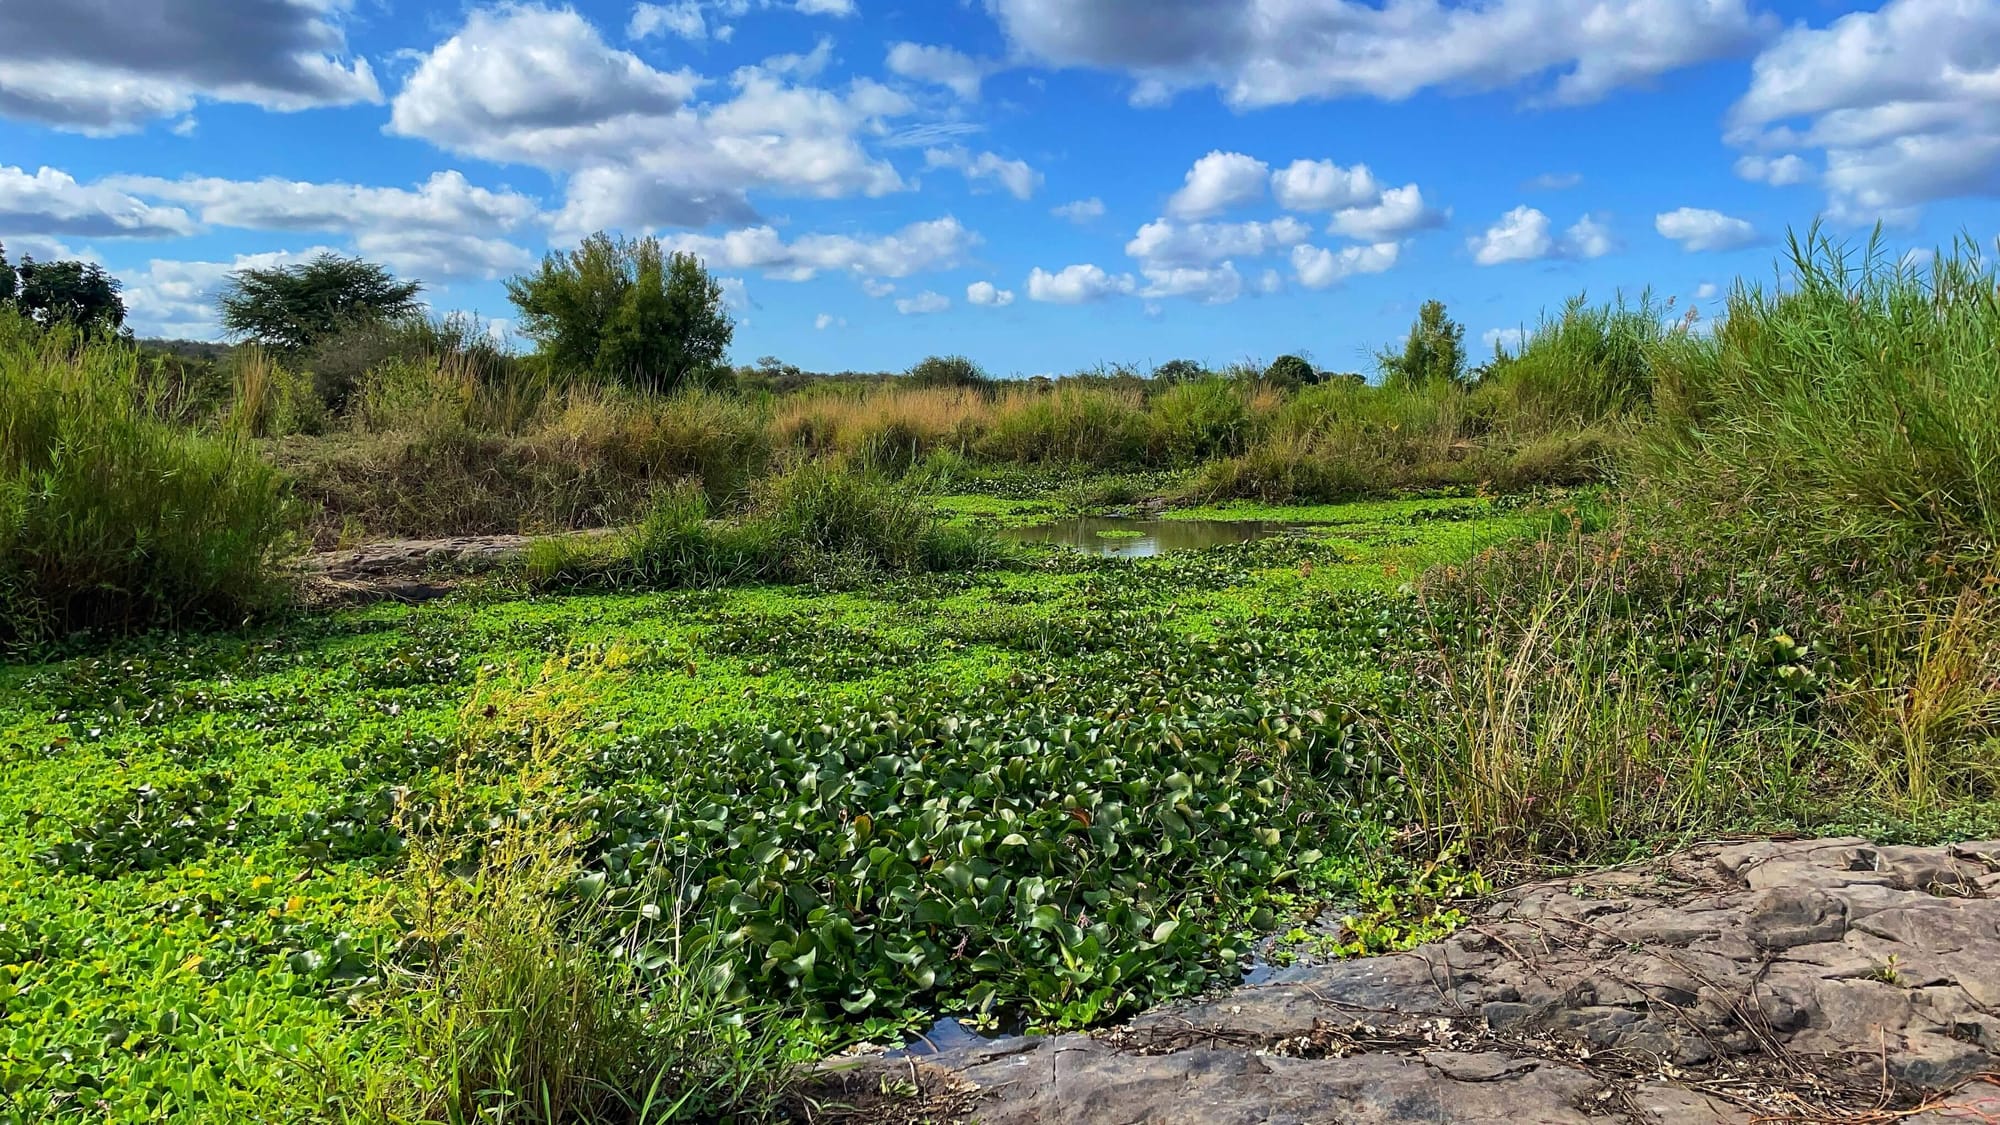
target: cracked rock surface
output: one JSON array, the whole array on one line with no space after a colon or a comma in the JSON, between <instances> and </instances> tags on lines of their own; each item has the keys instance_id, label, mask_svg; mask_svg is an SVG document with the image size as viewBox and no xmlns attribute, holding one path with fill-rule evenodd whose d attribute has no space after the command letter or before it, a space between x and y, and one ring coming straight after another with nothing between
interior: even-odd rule
<instances>
[{"instance_id":1,"label":"cracked rock surface","mask_svg":"<svg viewBox=\"0 0 2000 1125\"><path fill-rule=\"evenodd\" d=\"M2000 1122L2000 965L2000 841L1931 848L1873 846L1859 839L1713 844L1641 865L1518 888L1495 899L1455 936L1409 953L1295 969L1216 999L1158 1010L1108 1032L999 1040L922 1059L836 1060L822 1076L817 1094L877 1120L975 1120L983 1123L1602 1122L1666 1123L1803 1121Z\"/></svg>"}]
</instances>

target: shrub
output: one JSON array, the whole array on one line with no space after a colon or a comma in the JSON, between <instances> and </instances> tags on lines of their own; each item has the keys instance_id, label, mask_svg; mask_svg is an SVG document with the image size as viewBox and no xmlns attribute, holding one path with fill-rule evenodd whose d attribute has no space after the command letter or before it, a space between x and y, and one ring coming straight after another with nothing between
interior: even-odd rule
<instances>
[{"instance_id":1,"label":"shrub","mask_svg":"<svg viewBox=\"0 0 2000 1125\"><path fill-rule=\"evenodd\" d=\"M1155 367L1151 375L1152 382L1161 386L1169 386L1208 378L1212 373L1206 366L1198 361L1183 358L1170 360Z\"/></svg>"},{"instance_id":2,"label":"shrub","mask_svg":"<svg viewBox=\"0 0 2000 1125\"><path fill-rule=\"evenodd\" d=\"M1823 657L1838 623L1838 599L1802 586L1728 546L1653 537L1640 518L1594 535L1574 523L1541 541L1495 550L1464 567L1433 572L1421 587L1433 626L1412 661L1416 690L1387 726L1427 825L1446 834L1465 834L1490 851L1591 857L1616 841L1699 833L1754 814L1775 818L1804 814L1815 783L1836 791L1852 779L1851 760L1818 728L1839 670Z\"/></svg>"},{"instance_id":3,"label":"shrub","mask_svg":"<svg viewBox=\"0 0 2000 1125\"><path fill-rule=\"evenodd\" d=\"M453 314L439 319L411 316L389 321L372 321L351 325L321 339L299 356L298 364L310 372L323 401L335 412L344 412L375 370L399 360L414 368L437 367L467 376L480 387L494 388L531 380L518 359L505 351L476 317Z\"/></svg>"},{"instance_id":4,"label":"shrub","mask_svg":"<svg viewBox=\"0 0 2000 1125\"><path fill-rule=\"evenodd\" d=\"M1272 386L1285 390L1294 391L1317 382L1317 373L1309 361L1297 355L1281 355L1263 371L1263 381Z\"/></svg>"},{"instance_id":5,"label":"shrub","mask_svg":"<svg viewBox=\"0 0 2000 1125\"><path fill-rule=\"evenodd\" d=\"M978 529L953 526L943 522L920 495L884 486L862 475L807 466L768 483L748 525L768 536L775 554L767 573L794 581L812 581L829 567L850 566L895 573L968 569L992 558L992 541Z\"/></svg>"},{"instance_id":6,"label":"shrub","mask_svg":"<svg viewBox=\"0 0 2000 1125\"><path fill-rule=\"evenodd\" d=\"M986 426L993 409L986 394L962 388L917 389L891 386L854 393L821 392L793 397L778 407L773 423L775 443L809 457L834 457L850 467L897 476L917 462L938 451L968 452Z\"/></svg>"},{"instance_id":7,"label":"shrub","mask_svg":"<svg viewBox=\"0 0 2000 1125\"><path fill-rule=\"evenodd\" d=\"M477 826L425 835L411 853L395 902L408 953L379 994L358 1001L379 1044L373 1064L336 1072L327 1101L352 1107L359 1119L559 1125L602 1121L669 1122L774 1118L793 1076L793 1050L769 1008L728 997L730 981L705 930L685 925L683 888L661 881L606 895L603 875L587 876L582 860L586 835L565 815L554 787L577 765L577 722L622 654L616 649L557 657L512 681L484 681L465 708L472 715L454 771L460 781L500 781L518 806L517 815L497 821L463 816L464 793L452 793L436 811L437 824Z\"/></svg>"},{"instance_id":8,"label":"shrub","mask_svg":"<svg viewBox=\"0 0 2000 1125\"><path fill-rule=\"evenodd\" d=\"M69 330L41 331L19 317L0 313L0 642L34 642L76 630L240 620L279 596L273 568L291 541L292 507L279 474L238 439L202 436L160 418L143 383L137 352L115 341L86 341Z\"/></svg>"},{"instance_id":9,"label":"shrub","mask_svg":"<svg viewBox=\"0 0 2000 1125\"><path fill-rule=\"evenodd\" d=\"M1466 373L1466 360L1463 341L1464 327L1448 316L1442 301L1428 300L1423 304L1400 352L1386 350L1378 356L1384 384L1392 386L1414 386L1440 380L1455 383L1463 381Z\"/></svg>"},{"instance_id":10,"label":"shrub","mask_svg":"<svg viewBox=\"0 0 2000 1125\"><path fill-rule=\"evenodd\" d=\"M906 377L910 385L919 388L961 388L982 389L988 386L990 379L977 364L963 356L930 356L912 367Z\"/></svg>"},{"instance_id":11,"label":"shrub","mask_svg":"<svg viewBox=\"0 0 2000 1125\"><path fill-rule=\"evenodd\" d=\"M737 398L705 391L659 396L576 387L560 394L541 392L530 382L489 387L400 361L374 373L357 406L359 418L398 428L377 438L286 443L274 455L298 477L300 491L318 510L313 535L322 543L334 541L350 521L376 534L417 537L538 532L622 526L644 516L655 488L685 480L697 481L718 508L740 503L771 461L770 431L761 409Z\"/></svg>"},{"instance_id":12,"label":"shrub","mask_svg":"<svg viewBox=\"0 0 2000 1125\"><path fill-rule=\"evenodd\" d=\"M1332 502L1372 495L1388 495L1404 489L1471 485L1488 478L1494 469L1487 450L1464 440L1465 394L1460 385L1442 380L1424 384L1371 387L1340 379L1300 392L1274 411L1264 433L1241 456L1210 462L1196 483L1196 490L1210 496L1235 496L1274 502L1293 500Z\"/></svg>"}]
</instances>

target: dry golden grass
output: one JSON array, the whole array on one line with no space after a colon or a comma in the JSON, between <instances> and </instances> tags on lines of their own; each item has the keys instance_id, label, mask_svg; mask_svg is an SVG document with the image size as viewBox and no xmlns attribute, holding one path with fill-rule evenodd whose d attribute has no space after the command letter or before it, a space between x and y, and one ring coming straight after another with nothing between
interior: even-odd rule
<instances>
[{"instance_id":1,"label":"dry golden grass","mask_svg":"<svg viewBox=\"0 0 2000 1125\"><path fill-rule=\"evenodd\" d=\"M981 391L952 388L905 388L889 386L872 388L861 394L827 394L796 396L781 402L771 420L776 445L815 457L830 454L855 455L873 439L888 433L913 440L928 449L967 446L990 426L995 403Z\"/></svg>"}]
</instances>

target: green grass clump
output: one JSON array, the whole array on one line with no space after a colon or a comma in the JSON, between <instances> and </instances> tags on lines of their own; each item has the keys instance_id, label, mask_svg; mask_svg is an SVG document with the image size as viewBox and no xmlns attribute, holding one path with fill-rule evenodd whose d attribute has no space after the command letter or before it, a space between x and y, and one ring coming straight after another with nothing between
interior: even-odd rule
<instances>
[{"instance_id":1,"label":"green grass clump","mask_svg":"<svg viewBox=\"0 0 2000 1125\"><path fill-rule=\"evenodd\" d=\"M1655 495L1707 511L1749 512L1837 555L1884 558L1896 553L1990 548L2000 537L2000 381L2000 277L1970 245L1936 257L1923 273L1902 266L1873 243L1857 256L1814 229L1793 243L1789 287L1776 290L1740 286L1731 296L1728 316L1712 337L1681 338L1662 354L1662 421L1639 450L1638 470Z\"/></svg>"},{"instance_id":2,"label":"green grass clump","mask_svg":"<svg viewBox=\"0 0 2000 1125\"><path fill-rule=\"evenodd\" d=\"M1647 333L1648 316L1564 314L1551 355L1580 389L1621 401L1650 379L1658 416L1637 431L1627 458L1634 485L1609 531L1564 531L1533 548L1497 552L1427 584L1434 621L1449 623L1417 666L1414 705L1388 726L1432 828L1498 853L1595 857L1655 835L1686 836L1740 825L1795 826L1842 805L1905 820L1991 803L2000 793L2000 624L1991 606L2000 565L2000 413L1985 407L2000 396L2000 279L1967 247L1917 272L1889 262L1873 245L1858 259L1814 230L1794 242L1787 286L1775 291L1740 287L1715 334ZM1508 393L1549 400L1533 342Z\"/></svg>"},{"instance_id":3,"label":"green grass clump","mask_svg":"<svg viewBox=\"0 0 2000 1125\"><path fill-rule=\"evenodd\" d=\"M993 460L1033 465L1125 467L1143 463L1150 443L1148 420L1139 395L1107 389L1063 387L1047 393L1018 396L1005 403L977 448L982 455Z\"/></svg>"},{"instance_id":4,"label":"green grass clump","mask_svg":"<svg viewBox=\"0 0 2000 1125\"><path fill-rule=\"evenodd\" d=\"M1626 415L1642 413L1652 400L1654 357L1663 345L1683 334L1684 325L1667 320L1667 310L1646 294L1631 305L1621 298L1604 305L1590 305L1581 295L1570 300L1556 316L1546 318L1527 336L1517 354L1502 355L1472 390L1471 404L1474 414L1513 432L1550 434L1585 428Z\"/></svg>"},{"instance_id":5,"label":"green grass clump","mask_svg":"<svg viewBox=\"0 0 2000 1125\"><path fill-rule=\"evenodd\" d=\"M999 549L989 531L943 518L923 496L862 474L809 464L759 485L747 511L733 520L712 519L709 501L700 489L686 484L665 489L638 525L616 536L593 540L572 537L537 541L531 549L527 566L532 580L545 585L600 584L654 588L717 586L756 581L851 585L883 576L973 569L997 559Z\"/></svg>"},{"instance_id":6,"label":"green grass clump","mask_svg":"<svg viewBox=\"0 0 2000 1125\"><path fill-rule=\"evenodd\" d=\"M0 312L0 644L36 642L86 629L122 630L157 624L234 623L281 597L272 571L291 541L293 510L280 475L239 439L201 434L161 414L162 404L143 379L137 354L117 341L87 341L63 331L45 332L22 319Z\"/></svg>"}]
</instances>

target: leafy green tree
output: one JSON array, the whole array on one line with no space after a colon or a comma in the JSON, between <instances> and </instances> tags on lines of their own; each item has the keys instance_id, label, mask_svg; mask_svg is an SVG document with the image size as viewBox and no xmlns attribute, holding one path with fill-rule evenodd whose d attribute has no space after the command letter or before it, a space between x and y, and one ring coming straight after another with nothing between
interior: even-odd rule
<instances>
[{"instance_id":1,"label":"leafy green tree","mask_svg":"<svg viewBox=\"0 0 2000 1125\"><path fill-rule=\"evenodd\" d=\"M717 382L728 372L723 362L735 328L724 307L722 287L692 254L667 254L656 239L614 239L601 232L587 238L577 250L547 255L537 272L507 281L508 295L521 313L520 331L537 344L545 361L558 373L581 372L659 392L684 385Z\"/></svg>"},{"instance_id":2,"label":"leafy green tree","mask_svg":"<svg viewBox=\"0 0 2000 1125\"><path fill-rule=\"evenodd\" d=\"M1264 374L1264 380L1271 385L1288 390L1294 390L1316 383L1319 377L1311 363L1302 357L1288 354L1279 357L1269 365Z\"/></svg>"},{"instance_id":3,"label":"leafy green tree","mask_svg":"<svg viewBox=\"0 0 2000 1125\"><path fill-rule=\"evenodd\" d=\"M906 374L911 386L930 388L984 388L991 382L985 372L972 360L963 356L930 356L917 364Z\"/></svg>"},{"instance_id":4,"label":"leafy green tree","mask_svg":"<svg viewBox=\"0 0 2000 1125\"><path fill-rule=\"evenodd\" d=\"M5 256L4 246L0 246L0 306L8 306L12 305L18 285L17 275Z\"/></svg>"},{"instance_id":5,"label":"leafy green tree","mask_svg":"<svg viewBox=\"0 0 2000 1125\"><path fill-rule=\"evenodd\" d=\"M41 325L70 324L91 333L116 333L123 325L127 310L120 295L121 284L96 264L70 260L40 263L25 258L17 270L19 285L13 301L22 313Z\"/></svg>"},{"instance_id":6,"label":"leafy green tree","mask_svg":"<svg viewBox=\"0 0 2000 1125\"><path fill-rule=\"evenodd\" d=\"M1183 358L1171 360L1157 366L1152 373L1151 377L1154 382L1163 386L1196 381L1207 377L1210 373L1207 367L1198 361Z\"/></svg>"},{"instance_id":7,"label":"leafy green tree","mask_svg":"<svg viewBox=\"0 0 2000 1125\"><path fill-rule=\"evenodd\" d=\"M234 272L219 297L221 325L233 337L286 353L299 353L347 330L419 314L421 283L399 281L382 265L324 252L309 261L288 266L244 269Z\"/></svg>"},{"instance_id":8,"label":"leafy green tree","mask_svg":"<svg viewBox=\"0 0 2000 1125\"><path fill-rule=\"evenodd\" d=\"M1442 301L1429 300L1422 305L1401 352L1385 351L1378 356L1384 377L1384 385L1418 386L1440 379L1461 383L1466 379L1467 361L1464 346L1464 327L1449 317Z\"/></svg>"}]
</instances>

